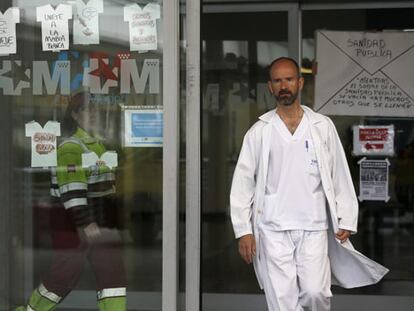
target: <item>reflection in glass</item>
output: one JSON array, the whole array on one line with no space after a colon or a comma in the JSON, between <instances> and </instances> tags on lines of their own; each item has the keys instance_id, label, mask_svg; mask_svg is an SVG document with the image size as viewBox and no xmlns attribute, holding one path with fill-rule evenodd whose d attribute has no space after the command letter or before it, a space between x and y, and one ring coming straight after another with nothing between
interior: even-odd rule
<instances>
[{"instance_id":1,"label":"reflection in glass","mask_svg":"<svg viewBox=\"0 0 414 311\"><path fill-rule=\"evenodd\" d=\"M118 311L126 310L126 285L125 272L121 250L121 237L119 231L119 213L115 199L115 172L114 168L117 164L116 153L109 153L98 137L102 121L99 114L99 102L91 100L91 96L85 92L81 92L70 98L62 124L63 131L62 140L57 149L57 166L51 168L52 233L53 257L51 265L47 275L43 277L40 285L33 292L28 301L28 306L34 310L52 310L66 297L77 283L86 262L90 264L95 274L99 310L104 311ZM24 310L23 306L16 310Z\"/></svg>"}]
</instances>

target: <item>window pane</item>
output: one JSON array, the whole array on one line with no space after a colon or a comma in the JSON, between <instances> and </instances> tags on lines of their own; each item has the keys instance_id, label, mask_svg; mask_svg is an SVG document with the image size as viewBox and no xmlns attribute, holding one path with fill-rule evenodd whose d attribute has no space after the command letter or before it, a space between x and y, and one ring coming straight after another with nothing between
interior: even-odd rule
<instances>
[{"instance_id":1,"label":"window pane","mask_svg":"<svg viewBox=\"0 0 414 311\"><path fill-rule=\"evenodd\" d=\"M228 205L231 180L245 132L256 121L257 117L275 105L267 90L267 66L274 58L287 54L287 12L256 12L254 13L226 13L202 15L202 38L203 42L202 87L203 100L202 113L202 285L203 293L256 293L260 292L252 267L244 264L238 254L237 245L230 222ZM202 302L209 305L218 305L207 294Z\"/></svg>"},{"instance_id":2,"label":"window pane","mask_svg":"<svg viewBox=\"0 0 414 311\"><path fill-rule=\"evenodd\" d=\"M8 198L2 208L10 225L6 240L10 246L7 257L1 256L1 264L8 264L10 268L9 290L5 299L11 301L13 307L27 304L29 298L37 295L36 288L53 303L70 293L62 303L62 308L81 309L96 308L96 290L100 299L112 299L114 305L123 303L126 289L129 308L136 310L161 310L162 268L162 144L163 140L162 73L162 0L128 1L102 0L51 1L33 1L12 1L17 10L7 9L13 5L1 5L0 25L7 24L9 46L16 42L16 52L5 50L4 45L0 45L0 71L2 139L5 148L2 166L8 179L2 179L2 198ZM11 30L15 25L16 31L14 36Z\"/></svg>"},{"instance_id":3,"label":"window pane","mask_svg":"<svg viewBox=\"0 0 414 311\"><path fill-rule=\"evenodd\" d=\"M348 294L366 294L399 295L408 296L414 294L414 276L411 270L411 260L414 253L414 249L411 242L413 234L413 199L414 179L407 176L412 176L413 164L412 146L414 137L413 117L402 117L398 118L383 116L374 117L360 116L345 116L331 115L337 128L346 152L355 186L358 194L360 175L358 161L363 157L356 157L351 154L353 142L351 129L353 125L393 125L395 129L395 143L396 155L388 158L390 162L389 192L390 198L389 202L373 201L366 201L360 202L359 231L352 239L355 247L363 253L386 266L390 271L379 285L351 290L343 290L339 288L334 288L334 292ZM324 29L346 31L374 31L412 29L414 25L412 18L413 9L389 9L385 10L341 10L307 11L303 12L303 44L303 66L312 69L312 65L315 59L315 30ZM305 73L305 88L303 92L303 97L307 105L314 107L314 75Z\"/></svg>"}]
</instances>

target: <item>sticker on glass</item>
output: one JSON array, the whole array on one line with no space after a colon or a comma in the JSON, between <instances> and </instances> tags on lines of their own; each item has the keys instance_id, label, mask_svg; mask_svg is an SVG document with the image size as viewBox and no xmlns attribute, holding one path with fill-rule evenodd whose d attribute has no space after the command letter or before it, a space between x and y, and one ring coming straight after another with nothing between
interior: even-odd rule
<instances>
[{"instance_id":1,"label":"sticker on glass","mask_svg":"<svg viewBox=\"0 0 414 311\"><path fill-rule=\"evenodd\" d=\"M99 14L103 12L103 0L74 0L68 2L73 5L73 38L74 44L86 45L93 44L100 44L99 29Z\"/></svg>"},{"instance_id":2,"label":"sticker on glass","mask_svg":"<svg viewBox=\"0 0 414 311\"><path fill-rule=\"evenodd\" d=\"M18 8L12 7L2 13L0 10L0 55L7 55L16 53L16 24L20 22L20 12Z\"/></svg>"},{"instance_id":3,"label":"sticker on glass","mask_svg":"<svg viewBox=\"0 0 414 311\"><path fill-rule=\"evenodd\" d=\"M163 147L163 114L162 110L152 109L129 109L125 110L124 119L124 143L125 147Z\"/></svg>"},{"instance_id":4,"label":"sticker on glass","mask_svg":"<svg viewBox=\"0 0 414 311\"><path fill-rule=\"evenodd\" d=\"M118 166L118 162L117 153L114 151L107 151L99 157L98 156L95 152L91 152L83 153L82 156L82 166L83 168L87 168L97 166L97 167L106 166L110 168L110 169L114 168Z\"/></svg>"},{"instance_id":5,"label":"sticker on glass","mask_svg":"<svg viewBox=\"0 0 414 311\"><path fill-rule=\"evenodd\" d=\"M388 159L382 160L371 160L364 157L358 163L360 166L360 193L358 197L360 201L383 201L388 202L390 198L388 190L389 186L389 169L390 163Z\"/></svg>"},{"instance_id":6,"label":"sticker on glass","mask_svg":"<svg viewBox=\"0 0 414 311\"><path fill-rule=\"evenodd\" d=\"M72 5L60 4L55 7L49 4L43 6L37 7L37 21L42 23L42 41L43 51L52 51L69 50L69 33L68 20L72 18Z\"/></svg>"},{"instance_id":7,"label":"sticker on glass","mask_svg":"<svg viewBox=\"0 0 414 311\"><path fill-rule=\"evenodd\" d=\"M353 125L353 154L358 156L362 155L383 156L392 156L395 154L394 149L394 140L395 134L394 125Z\"/></svg>"},{"instance_id":8,"label":"sticker on glass","mask_svg":"<svg viewBox=\"0 0 414 311\"><path fill-rule=\"evenodd\" d=\"M157 19L160 19L160 5L151 3L142 8L137 4L128 5L124 7L124 21L129 23L130 50L143 52L157 49Z\"/></svg>"},{"instance_id":9,"label":"sticker on glass","mask_svg":"<svg viewBox=\"0 0 414 311\"><path fill-rule=\"evenodd\" d=\"M25 131L26 137L31 137L31 167L55 167L57 164L57 152L56 154L57 136L61 135L60 123L55 121L49 121L42 127L39 123L35 121L31 121L25 125Z\"/></svg>"}]
</instances>

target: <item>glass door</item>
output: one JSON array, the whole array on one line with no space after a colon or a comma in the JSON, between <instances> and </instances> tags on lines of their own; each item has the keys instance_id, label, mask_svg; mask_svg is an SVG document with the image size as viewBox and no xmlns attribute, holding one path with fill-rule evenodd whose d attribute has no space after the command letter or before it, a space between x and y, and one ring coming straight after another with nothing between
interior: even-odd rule
<instances>
[{"instance_id":1,"label":"glass door","mask_svg":"<svg viewBox=\"0 0 414 311\"><path fill-rule=\"evenodd\" d=\"M164 131L163 82L163 0L116 1L112 0L36 1L13 1L2 1L0 19L0 90L1 106L0 111L2 148L1 173L1 194L2 244L7 247L0 257L1 271L0 310L8 310L34 302L38 296L49 297L53 303L60 303L62 309L96 309L102 299L109 297L127 297L129 310L161 310L162 293L163 239L163 135Z\"/></svg>"},{"instance_id":2,"label":"glass door","mask_svg":"<svg viewBox=\"0 0 414 311\"><path fill-rule=\"evenodd\" d=\"M201 19L202 59L202 110L201 115L202 121L202 164L201 183L202 195L201 268L202 310L248 310L265 308L264 298L261 294L251 266L244 264L239 256L229 216L229 193L233 172L245 132L257 119L261 114L273 107L274 103L267 90L267 67L274 58L288 55L290 50L289 39L289 7L265 8L249 4L241 6L221 7L206 7Z\"/></svg>"}]
</instances>

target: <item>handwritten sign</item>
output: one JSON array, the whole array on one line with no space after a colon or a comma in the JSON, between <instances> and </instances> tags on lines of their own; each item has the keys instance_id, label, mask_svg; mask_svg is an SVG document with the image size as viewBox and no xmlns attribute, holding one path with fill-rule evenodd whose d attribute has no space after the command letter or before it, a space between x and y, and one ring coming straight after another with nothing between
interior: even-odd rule
<instances>
[{"instance_id":1,"label":"handwritten sign","mask_svg":"<svg viewBox=\"0 0 414 311\"><path fill-rule=\"evenodd\" d=\"M73 30L74 44L80 44L84 45L95 44L100 44L99 31L99 13L103 13L103 0L90 0L86 3L82 0L76 0L73 7L74 9L74 17Z\"/></svg>"},{"instance_id":2,"label":"handwritten sign","mask_svg":"<svg viewBox=\"0 0 414 311\"><path fill-rule=\"evenodd\" d=\"M129 22L130 50L144 52L150 50L156 50L158 41L156 20L160 18L160 7L158 4L148 3L143 9L137 4L128 5L124 7L124 21Z\"/></svg>"},{"instance_id":3,"label":"handwritten sign","mask_svg":"<svg viewBox=\"0 0 414 311\"><path fill-rule=\"evenodd\" d=\"M318 31L317 36L317 71L315 79L315 110L328 115L354 115L414 117L414 77L412 73L414 69L414 34L402 32L387 32L383 33L324 31Z\"/></svg>"},{"instance_id":4,"label":"handwritten sign","mask_svg":"<svg viewBox=\"0 0 414 311\"><path fill-rule=\"evenodd\" d=\"M0 11L0 55L7 55L16 53L16 23L20 23L20 12L18 8L12 7L7 9L4 14Z\"/></svg>"},{"instance_id":5,"label":"handwritten sign","mask_svg":"<svg viewBox=\"0 0 414 311\"><path fill-rule=\"evenodd\" d=\"M55 167L57 164L57 136L61 135L60 123L55 121L48 121L43 128L39 123L35 121L31 121L25 125L26 137L31 137L31 148L32 152L31 157L31 167Z\"/></svg>"},{"instance_id":6,"label":"handwritten sign","mask_svg":"<svg viewBox=\"0 0 414 311\"><path fill-rule=\"evenodd\" d=\"M37 21L42 23L42 41L43 51L56 51L65 50L69 49L69 33L68 20L72 18L72 8L70 5L60 4L55 8L49 4L37 8L36 15L37 13Z\"/></svg>"}]
</instances>

